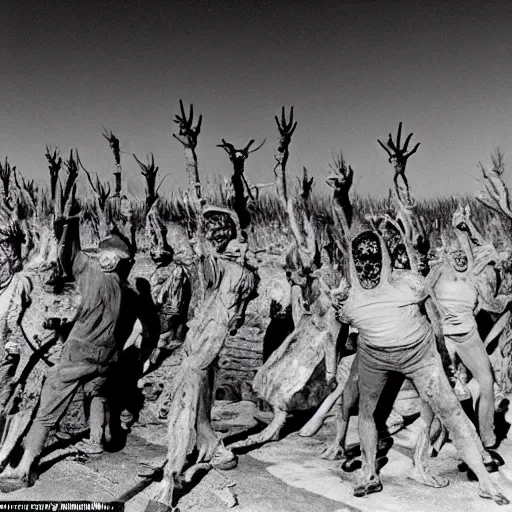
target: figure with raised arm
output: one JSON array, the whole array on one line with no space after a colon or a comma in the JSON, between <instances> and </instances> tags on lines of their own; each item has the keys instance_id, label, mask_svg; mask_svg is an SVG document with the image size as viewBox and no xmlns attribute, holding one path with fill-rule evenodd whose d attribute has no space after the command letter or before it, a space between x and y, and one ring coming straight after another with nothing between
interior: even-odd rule
<instances>
[{"instance_id":1,"label":"figure with raised arm","mask_svg":"<svg viewBox=\"0 0 512 512\"><path fill-rule=\"evenodd\" d=\"M460 207L453 215L452 225L456 236L444 250L444 257L442 261L433 266L429 276L429 280L442 321L442 326L446 347L452 359L457 355L479 385L480 393L477 410L479 432L485 449L496 448L496 436L494 432L494 378L490 361L483 341L480 336L475 316L479 309L494 313L502 314L509 306L512 301L512 295L495 294L488 272L492 270L491 263L498 263L498 255L493 245L485 243L471 221L469 207Z\"/></svg>"},{"instance_id":2,"label":"figure with raised arm","mask_svg":"<svg viewBox=\"0 0 512 512\"><path fill-rule=\"evenodd\" d=\"M364 231L352 239L350 251L350 286L345 279L335 293L335 306L341 319L358 329L359 427L363 464L360 483L354 489L354 496L362 496L383 490L376 466L377 444L377 432L374 415L376 406L390 373L399 373L412 381L420 396L447 427L452 439L462 458L479 479L479 493L481 497L491 499L501 505L510 503L492 481L484 465L489 459L472 423L465 414L447 379L436 345L432 326L421 310L421 306L429 296L430 292L424 279L419 273L412 271L403 271L398 275L393 273L388 251L384 241L376 231ZM431 475L434 480L439 480L438 476ZM423 474L423 480L430 485Z\"/></svg>"},{"instance_id":3,"label":"figure with raised arm","mask_svg":"<svg viewBox=\"0 0 512 512\"><path fill-rule=\"evenodd\" d=\"M184 344L185 357L171 383L168 422L168 451L163 480L146 508L147 512L163 512L172 510L174 490L184 480L189 481L197 469L221 468L228 469L236 466L236 457L223 443L212 429L210 418L212 403L212 390L211 381L213 366L228 336L235 334L244 322L247 305L256 295L258 276L236 213L228 209L210 206L202 212L206 242L198 242L197 252L202 261L209 294L190 323ZM186 471L186 459L196 448L198 453L196 463Z\"/></svg>"},{"instance_id":4,"label":"figure with raised arm","mask_svg":"<svg viewBox=\"0 0 512 512\"><path fill-rule=\"evenodd\" d=\"M55 228L59 242L59 263L67 279L75 279L82 298L58 363L49 371L43 386L38 409L24 442L24 452L20 463L14 468L6 467L0 477L0 488L5 492L32 485L36 478L36 464L51 430L65 413L79 387L83 386L84 393L90 399L90 445L100 444L105 424L106 387L110 372L118 359L121 351L132 330L141 309L135 293L127 284L127 279L133 264L134 256L127 241L116 235L112 235L101 241L96 258L92 258L82 251L80 242L79 219L74 199L75 185L71 199L71 206L63 217L55 221Z\"/></svg>"}]
</instances>

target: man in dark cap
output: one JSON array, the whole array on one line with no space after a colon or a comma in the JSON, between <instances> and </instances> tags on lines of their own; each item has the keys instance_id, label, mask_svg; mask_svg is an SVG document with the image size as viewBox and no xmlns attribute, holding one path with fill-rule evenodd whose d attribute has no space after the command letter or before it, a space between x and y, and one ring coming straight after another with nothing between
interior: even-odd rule
<instances>
[{"instance_id":1,"label":"man in dark cap","mask_svg":"<svg viewBox=\"0 0 512 512\"><path fill-rule=\"evenodd\" d=\"M24 441L24 453L20 463L15 469L8 467L0 476L0 488L6 492L31 485L35 479L34 463L41 453L51 430L65 414L78 388L83 385L85 395L91 400L90 409L91 444L100 444L105 422L106 382L138 318L145 324L144 309L138 302L137 293L128 286L127 279L134 262L134 253L129 242L119 233L112 234L101 242L95 255L84 253L81 248L79 232L79 220L76 216L65 219L59 219L56 223L56 232L60 234L59 259L62 270L67 277L75 280L81 295L81 302L68 337L62 351L60 362L50 371L42 389L39 407L31 427Z\"/></svg>"}]
</instances>

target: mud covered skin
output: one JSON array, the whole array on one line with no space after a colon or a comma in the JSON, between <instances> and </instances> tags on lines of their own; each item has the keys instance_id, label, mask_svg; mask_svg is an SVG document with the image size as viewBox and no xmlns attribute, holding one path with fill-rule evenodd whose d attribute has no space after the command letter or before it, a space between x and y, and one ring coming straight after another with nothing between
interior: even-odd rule
<instances>
[{"instance_id":1,"label":"mud covered skin","mask_svg":"<svg viewBox=\"0 0 512 512\"><path fill-rule=\"evenodd\" d=\"M169 384L170 390L162 394L170 397L168 414L169 426L168 436L169 446L163 480L156 490L150 508L156 502L170 507L174 490L183 476L188 456L196 449L199 454L196 463L212 467L236 464L236 459L231 451L227 450L213 430L210 420L212 400L212 391L209 377L213 364L217 359L227 337L234 334L244 322L247 305L256 295L258 279L256 271L247 260L247 247L238 230L221 229L217 226L237 226L234 213L225 209L210 207L203 212L206 221L210 216L216 219L215 226L208 231L216 241L212 249L205 248L200 252L204 257L204 272L210 293L192 321L183 346L184 358L173 380ZM228 217L222 223L218 216ZM225 238L219 235L222 230Z\"/></svg>"}]
</instances>

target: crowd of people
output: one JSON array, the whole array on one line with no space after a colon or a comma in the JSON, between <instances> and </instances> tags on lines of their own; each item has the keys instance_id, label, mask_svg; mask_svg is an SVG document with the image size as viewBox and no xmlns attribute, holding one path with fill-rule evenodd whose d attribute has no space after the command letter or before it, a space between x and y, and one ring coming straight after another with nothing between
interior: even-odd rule
<instances>
[{"instance_id":1,"label":"crowd of people","mask_svg":"<svg viewBox=\"0 0 512 512\"><path fill-rule=\"evenodd\" d=\"M427 261L433 250L417 218L405 174L406 160L417 148L407 154L407 143L401 147L399 138L384 146L395 168L398 214L393 218L388 215L367 219L367 225L353 225L351 204L335 204L337 224L334 243L319 249L310 214L304 214L303 237L291 201L288 210L295 240L285 264L289 281L294 329L277 350L267 356L253 383L255 391L274 408L274 420L264 432L227 447L211 427L212 373L225 340L243 326L246 308L258 293L258 270L236 212L215 206L201 208L202 237L178 250L154 204L147 215L147 229L155 271L146 285L140 278L134 288L127 282L137 254L132 241L115 225L93 253L83 250L80 241L80 211L73 192L67 210L54 219L55 261L51 261L52 278L75 283L81 298L74 319L58 330L65 339L58 362L46 373L36 409L22 434L23 455L17 460L0 447L0 490L7 492L33 485L38 476L38 462L51 431L58 426L80 388L88 410L89 437L80 441L76 448L87 454L100 454L113 437L112 422L124 414L135 418L129 403L119 406L117 391L128 359L133 375L156 368L177 346L183 346L184 358L172 382L168 418L168 452L162 480L146 510L150 512L172 510L175 489L182 484L185 473L203 467L229 469L236 466L236 448L279 438L279 433L300 392L312 385L311 377L324 367L315 396L317 410L300 435L315 435L333 406L336 410L336 438L324 456L345 462L347 458L346 434L350 415L358 404L362 468L354 495L360 497L383 490L377 466L379 440L386 418L375 414L390 376L413 384L421 402L421 425L414 457L414 478L426 485L439 488L449 484L444 477L431 473L427 464L434 443L449 437L463 460L479 481L479 495L501 505L510 503L489 475L503 462L495 451L499 445L494 426L495 398L493 369L475 317L480 310L501 315L510 309L512 294L501 294L497 277L502 258L472 222L470 208L460 208L454 213L450 239L445 241L434 260ZM2 356L0 374L3 439L10 439L8 430L20 427L8 417L15 416L19 351L11 335L30 302L31 280L15 277L23 274L23 253L12 249L27 241L12 222L2 230ZM479 388L474 418L470 418L461 404L468 396L468 371ZM193 269L200 274L203 296L191 320L188 313L192 295ZM346 384L337 380L337 366L347 354L355 355ZM137 333L135 364L122 350ZM351 169L343 168L338 186L351 188ZM191 467L188 456L198 455ZM302 373L292 374L290 368L299 368Z\"/></svg>"}]
</instances>

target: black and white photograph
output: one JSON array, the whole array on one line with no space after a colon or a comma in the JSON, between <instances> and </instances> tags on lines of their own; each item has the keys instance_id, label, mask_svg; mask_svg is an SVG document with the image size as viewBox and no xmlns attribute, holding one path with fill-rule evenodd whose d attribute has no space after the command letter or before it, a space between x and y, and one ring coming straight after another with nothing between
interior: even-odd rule
<instances>
[{"instance_id":1,"label":"black and white photograph","mask_svg":"<svg viewBox=\"0 0 512 512\"><path fill-rule=\"evenodd\" d=\"M0 510L155 512L486 512L512 510L512 105L512 2L508 0L1 0L0 68Z\"/></svg>"}]
</instances>

